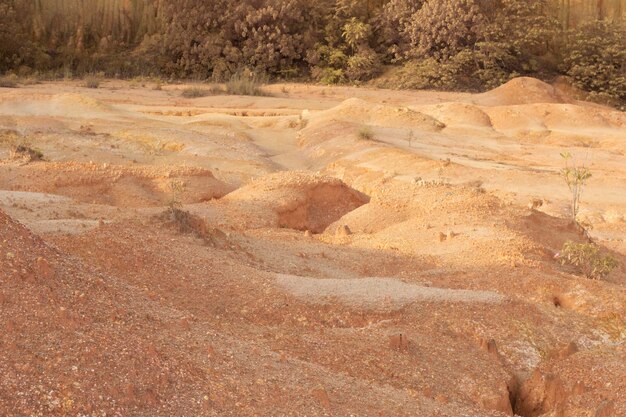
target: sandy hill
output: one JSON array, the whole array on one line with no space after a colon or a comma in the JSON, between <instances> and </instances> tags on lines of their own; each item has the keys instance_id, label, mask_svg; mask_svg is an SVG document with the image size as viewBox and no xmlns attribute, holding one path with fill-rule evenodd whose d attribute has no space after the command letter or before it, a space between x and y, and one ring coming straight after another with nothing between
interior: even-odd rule
<instances>
[{"instance_id":1,"label":"sandy hill","mask_svg":"<svg viewBox=\"0 0 626 417\"><path fill-rule=\"evenodd\" d=\"M166 84L159 90L118 80L103 81L99 89L86 89L76 82L43 83L12 90L0 89L0 415L15 416L243 416L446 416L493 417L620 416L626 414L624 342L626 335L626 207L625 120L622 112L568 98L562 89L523 77L485 94L398 91L288 84L269 86L272 97L213 96L195 99L181 97L182 84ZM575 267L560 265L557 255L566 241L589 242L589 238L622 264L601 280L586 279ZM594 173L584 190L579 216L586 233L568 219L571 195L560 174L565 150ZM44 160L33 161L16 154L17 145L42 151Z\"/></svg>"},{"instance_id":2,"label":"sandy hill","mask_svg":"<svg viewBox=\"0 0 626 417\"><path fill-rule=\"evenodd\" d=\"M0 334L0 373L0 413L4 415L46 415L89 414L106 408L110 412L127 412L139 406L154 408L162 395L172 395L176 387L170 382L174 375L190 368L176 356L174 349L163 348L157 333L157 322L163 320L177 320L176 314L168 315L138 300L126 285L85 265L42 241L17 222L0 212L0 267L3 272L0 293L0 326L4 330ZM144 322L146 315L154 317L152 324ZM185 377L188 384L193 378Z\"/></svg>"},{"instance_id":3,"label":"sandy hill","mask_svg":"<svg viewBox=\"0 0 626 417\"><path fill-rule=\"evenodd\" d=\"M232 215L232 210L238 210L240 218L250 227L255 223L259 226L282 227L304 231L308 230L315 233L320 233L331 223L368 201L368 197L351 188L336 178L313 173L301 172L282 172L261 177L229 194L219 202L223 211Z\"/></svg>"},{"instance_id":4,"label":"sandy hill","mask_svg":"<svg viewBox=\"0 0 626 417\"><path fill-rule=\"evenodd\" d=\"M551 85L534 78L526 77L518 77L488 92L476 96L472 101L479 105L490 106L515 105L545 103L566 103L570 101Z\"/></svg>"},{"instance_id":5,"label":"sandy hill","mask_svg":"<svg viewBox=\"0 0 626 417\"><path fill-rule=\"evenodd\" d=\"M39 163L17 166L13 164L0 164L0 186L4 189L49 193L69 196L78 201L89 203L128 207L157 206L163 205L173 198L189 203L210 200L217 197L221 197L232 190L231 186L215 178L209 170L191 167L165 167L116 165L88 163L64 162L66 163Z\"/></svg>"}]
</instances>

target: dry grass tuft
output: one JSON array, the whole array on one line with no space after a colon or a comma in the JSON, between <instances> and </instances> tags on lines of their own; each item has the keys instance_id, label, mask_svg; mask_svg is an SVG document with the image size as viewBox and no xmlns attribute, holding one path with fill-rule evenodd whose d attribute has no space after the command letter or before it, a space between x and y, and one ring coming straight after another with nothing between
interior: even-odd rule
<instances>
[{"instance_id":1,"label":"dry grass tuft","mask_svg":"<svg viewBox=\"0 0 626 417\"><path fill-rule=\"evenodd\" d=\"M373 140L374 138L374 133L369 127L365 126L358 131L358 137L363 140Z\"/></svg>"},{"instance_id":2,"label":"dry grass tuft","mask_svg":"<svg viewBox=\"0 0 626 417\"><path fill-rule=\"evenodd\" d=\"M26 162L30 162L43 160L44 156L41 151L22 144L23 145L18 145L13 148L10 153L10 158L16 160L21 160Z\"/></svg>"},{"instance_id":3,"label":"dry grass tuft","mask_svg":"<svg viewBox=\"0 0 626 417\"><path fill-rule=\"evenodd\" d=\"M232 95L261 96L265 96L270 95L261 89L265 82L264 78L254 74L248 75L237 73L232 76L226 84L226 93Z\"/></svg>"},{"instance_id":4,"label":"dry grass tuft","mask_svg":"<svg viewBox=\"0 0 626 417\"><path fill-rule=\"evenodd\" d=\"M99 88L100 84L100 79L94 76L90 76L85 78L84 82L84 86L87 88L95 89Z\"/></svg>"}]
</instances>

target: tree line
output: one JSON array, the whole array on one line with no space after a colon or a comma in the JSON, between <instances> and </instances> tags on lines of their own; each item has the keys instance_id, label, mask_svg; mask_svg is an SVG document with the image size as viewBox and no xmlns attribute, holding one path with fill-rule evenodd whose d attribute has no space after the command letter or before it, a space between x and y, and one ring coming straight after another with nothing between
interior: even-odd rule
<instances>
[{"instance_id":1,"label":"tree line","mask_svg":"<svg viewBox=\"0 0 626 417\"><path fill-rule=\"evenodd\" d=\"M75 12L73 24L68 13L77 1L61 0L38 2L23 0L0 0L0 70L23 73L51 71L73 73L103 72L109 76L155 75L168 77L225 80L244 69L279 79L311 79L324 83L360 83L373 79L393 67L393 77L387 77L391 87L482 90L499 85L516 76L527 75L549 80L559 75L569 76L574 84L600 100L617 103L626 102L626 35L622 19L622 0L615 0L611 9L602 1L578 2L592 5L588 12L599 19L584 22L570 12L572 0L240 0L213 0L145 1L91 0L96 7Z\"/></svg>"}]
</instances>

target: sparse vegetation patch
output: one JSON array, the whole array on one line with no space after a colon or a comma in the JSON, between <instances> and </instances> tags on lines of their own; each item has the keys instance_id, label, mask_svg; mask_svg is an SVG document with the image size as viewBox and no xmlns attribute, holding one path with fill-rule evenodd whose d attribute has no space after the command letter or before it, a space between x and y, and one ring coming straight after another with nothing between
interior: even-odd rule
<instances>
[{"instance_id":1,"label":"sparse vegetation patch","mask_svg":"<svg viewBox=\"0 0 626 417\"><path fill-rule=\"evenodd\" d=\"M590 170L585 166L578 163L574 160L569 152L560 153L565 162L565 167L561 170L561 174L565 181L571 193L571 217L574 222L576 222L581 197L584 187L587 183L588 179L592 177Z\"/></svg>"},{"instance_id":2,"label":"sparse vegetation patch","mask_svg":"<svg viewBox=\"0 0 626 417\"><path fill-rule=\"evenodd\" d=\"M93 76L89 76L85 78L84 85L87 88L95 89L99 88L100 84L100 79L97 77Z\"/></svg>"},{"instance_id":3,"label":"sparse vegetation patch","mask_svg":"<svg viewBox=\"0 0 626 417\"><path fill-rule=\"evenodd\" d=\"M17 81L10 77L0 77L0 88L17 88L18 86Z\"/></svg>"},{"instance_id":4,"label":"sparse vegetation patch","mask_svg":"<svg viewBox=\"0 0 626 417\"><path fill-rule=\"evenodd\" d=\"M370 127L364 126L358 132L358 137L363 140L373 140L374 138L374 134Z\"/></svg>"},{"instance_id":5,"label":"sparse vegetation patch","mask_svg":"<svg viewBox=\"0 0 626 417\"><path fill-rule=\"evenodd\" d=\"M207 96L211 95L209 91L208 90L195 87L189 87L191 88L186 88L182 91L181 95L186 98L198 98Z\"/></svg>"},{"instance_id":6,"label":"sparse vegetation patch","mask_svg":"<svg viewBox=\"0 0 626 417\"><path fill-rule=\"evenodd\" d=\"M269 95L261 89L265 82L264 78L254 74L246 74L242 72L234 74L226 84L226 93L233 95L262 96Z\"/></svg>"},{"instance_id":7,"label":"sparse vegetation patch","mask_svg":"<svg viewBox=\"0 0 626 417\"><path fill-rule=\"evenodd\" d=\"M198 98L216 95L224 94L224 90L218 85L214 85L209 88L194 87L190 87L183 89L181 95L186 98Z\"/></svg>"},{"instance_id":8,"label":"sparse vegetation patch","mask_svg":"<svg viewBox=\"0 0 626 417\"><path fill-rule=\"evenodd\" d=\"M44 156L42 152L27 145L22 144L16 146L11 149L10 155L11 159L17 160L21 160L26 162L30 162L43 160Z\"/></svg>"},{"instance_id":9,"label":"sparse vegetation patch","mask_svg":"<svg viewBox=\"0 0 626 417\"><path fill-rule=\"evenodd\" d=\"M599 246L593 243L576 243L568 240L564 245L558 257L562 265L569 265L575 267L581 274L590 279L600 279L606 276L619 266L616 259L609 254L602 253Z\"/></svg>"}]
</instances>

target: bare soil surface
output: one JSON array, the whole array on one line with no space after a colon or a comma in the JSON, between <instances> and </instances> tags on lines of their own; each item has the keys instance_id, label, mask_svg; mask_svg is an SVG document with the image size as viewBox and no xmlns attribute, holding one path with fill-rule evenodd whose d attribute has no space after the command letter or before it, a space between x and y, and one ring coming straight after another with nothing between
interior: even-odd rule
<instances>
[{"instance_id":1,"label":"bare soil surface","mask_svg":"<svg viewBox=\"0 0 626 417\"><path fill-rule=\"evenodd\" d=\"M626 113L571 98L562 90L533 79L522 77L485 94L418 92L289 84L266 86L266 97L220 96L182 98L183 83L162 86L107 80L97 89L82 88L78 82L53 82L0 90L0 416L431 416L614 417L626 413ZM604 280L589 280L554 260L566 240L584 242L589 238L569 220L569 192L560 174L565 150L594 173L582 195L580 219L592 239L621 262ZM41 152L44 158L24 158L12 152L18 144Z\"/></svg>"}]
</instances>

